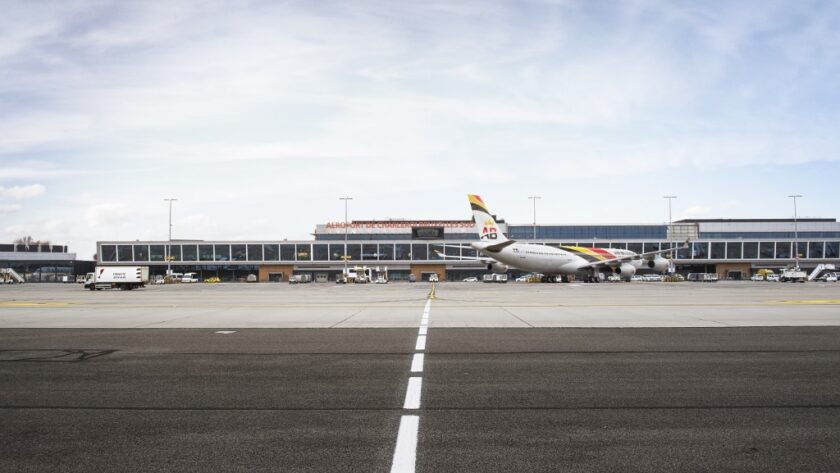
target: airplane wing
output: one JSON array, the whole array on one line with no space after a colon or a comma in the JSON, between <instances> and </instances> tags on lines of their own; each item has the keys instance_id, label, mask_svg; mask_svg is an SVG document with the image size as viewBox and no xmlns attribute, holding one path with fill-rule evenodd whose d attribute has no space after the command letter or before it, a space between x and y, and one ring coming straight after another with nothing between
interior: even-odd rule
<instances>
[{"instance_id":1,"label":"airplane wing","mask_svg":"<svg viewBox=\"0 0 840 473\"><path fill-rule=\"evenodd\" d=\"M487 251L496 253L509 246L515 243L515 240L508 240L481 248L481 251Z\"/></svg>"},{"instance_id":2,"label":"airplane wing","mask_svg":"<svg viewBox=\"0 0 840 473\"><path fill-rule=\"evenodd\" d=\"M688 248L690 241L687 240L683 246L661 250L648 252L632 255L619 257L597 261L592 262L585 265L580 266L581 269L584 268L608 266L645 258L649 256L672 252L679 250Z\"/></svg>"}]
</instances>

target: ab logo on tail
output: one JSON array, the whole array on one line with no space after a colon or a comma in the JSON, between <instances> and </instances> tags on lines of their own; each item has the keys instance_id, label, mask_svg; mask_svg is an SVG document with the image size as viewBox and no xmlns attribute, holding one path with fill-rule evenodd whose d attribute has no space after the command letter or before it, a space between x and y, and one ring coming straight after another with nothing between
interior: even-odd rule
<instances>
[{"instance_id":1,"label":"ab logo on tail","mask_svg":"<svg viewBox=\"0 0 840 473\"><path fill-rule=\"evenodd\" d=\"M489 219L484 222L484 226L480 238L483 240L487 239L488 240L497 240L497 229L493 220Z\"/></svg>"}]
</instances>

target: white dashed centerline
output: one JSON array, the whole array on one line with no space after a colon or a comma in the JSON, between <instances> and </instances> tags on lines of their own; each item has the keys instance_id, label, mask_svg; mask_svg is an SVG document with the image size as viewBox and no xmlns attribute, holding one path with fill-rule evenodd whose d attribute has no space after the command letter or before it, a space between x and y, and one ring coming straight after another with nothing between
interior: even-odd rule
<instances>
[{"instance_id":1,"label":"white dashed centerline","mask_svg":"<svg viewBox=\"0 0 840 473\"><path fill-rule=\"evenodd\" d=\"M408 386L403 409L419 409L420 407L422 383L422 377L410 377L408 381Z\"/></svg>"},{"instance_id":2,"label":"white dashed centerline","mask_svg":"<svg viewBox=\"0 0 840 473\"><path fill-rule=\"evenodd\" d=\"M422 372L423 370L424 354L420 353L413 354L413 357L411 367L411 372L414 373Z\"/></svg>"},{"instance_id":3,"label":"white dashed centerline","mask_svg":"<svg viewBox=\"0 0 840 473\"><path fill-rule=\"evenodd\" d=\"M415 470L417 441L419 425L419 416L415 415L404 415L401 418L393 461L392 464L391 473L413 473Z\"/></svg>"},{"instance_id":4,"label":"white dashed centerline","mask_svg":"<svg viewBox=\"0 0 840 473\"><path fill-rule=\"evenodd\" d=\"M419 415L402 415L392 464L391 473L415 473L417 443L419 426ZM409 377L403 409L408 410L415 410L421 407L422 377L418 376ZM434 293L434 288L426 303L421 320L415 347L415 351L425 351L431 302L431 298ZM410 371L414 373L423 373L424 353L413 353Z\"/></svg>"}]
</instances>

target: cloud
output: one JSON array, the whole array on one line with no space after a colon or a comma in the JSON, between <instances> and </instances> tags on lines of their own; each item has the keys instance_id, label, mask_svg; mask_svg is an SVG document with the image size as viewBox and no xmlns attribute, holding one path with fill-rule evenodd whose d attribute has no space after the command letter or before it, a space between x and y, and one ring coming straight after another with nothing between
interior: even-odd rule
<instances>
[{"instance_id":1,"label":"cloud","mask_svg":"<svg viewBox=\"0 0 840 473\"><path fill-rule=\"evenodd\" d=\"M19 200L37 197L43 194L46 190L45 186L38 184L31 184L33 185L21 186L15 186L7 188L0 186L0 196Z\"/></svg>"},{"instance_id":2,"label":"cloud","mask_svg":"<svg viewBox=\"0 0 840 473\"><path fill-rule=\"evenodd\" d=\"M124 204L118 203L104 203L90 206L84 211L85 219L90 226L97 226L118 223L126 220L127 216L127 208Z\"/></svg>"},{"instance_id":3,"label":"cloud","mask_svg":"<svg viewBox=\"0 0 840 473\"><path fill-rule=\"evenodd\" d=\"M48 240L56 244L60 242L68 242L69 236L73 231L73 224L64 218L36 217L23 222L13 224L3 227L0 231L0 235L5 235L1 240L12 240L23 236L28 235L40 240Z\"/></svg>"},{"instance_id":4,"label":"cloud","mask_svg":"<svg viewBox=\"0 0 840 473\"><path fill-rule=\"evenodd\" d=\"M242 227L265 236L309 234L312 225L332 216L335 195L353 194L360 212L368 193L370 216L461 215L442 195L460 195L465 187L484 193L488 187L510 199L559 188L564 195L591 195L598 186L614 190L624 181L638 184L621 190L641 199L661 182L677 182L703 172L712 196L728 176L738 176L740 189L766 185L747 169L768 169L780 164L800 165L796 170L838 168L840 139L834 128L840 117L838 30L840 10L835 4L762 1L701 3L641 0L610 3L557 1L495 2L433 0L426 2L243 2L235 10L225 1L57 3L46 9L34 2L12 2L0 22L0 182L7 185L40 181L65 199L25 210L77 216L94 227L85 239L167 235L162 197L177 196L174 235L208 239L243 234ZM646 204L628 205L620 218L650 219ZM252 219L283 212L282 224L249 225ZM749 196L736 195L739 210L753 212ZM725 209L704 196L695 203L702 208ZM122 193L130 187L144 195L141 200ZM97 194L80 199L84 189ZM827 197L831 186L819 187Z\"/></svg>"},{"instance_id":5,"label":"cloud","mask_svg":"<svg viewBox=\"0 0 840 473\"><path fill-rule=\"evenodd\" d=\"M712 210L712 209L703 205L695 204L683 210L681 216L676 219L681 219L700 218L709 216Z\"/></svg>"},{"instance_id":6,"label":"cloud","mask_svg":"<svg viewBox=\"0 0 840 473\"><path fill-rule=\"evenodd\" d=\"M21 210L22 206L18 204L0 204L0 215L6 215L15 213Z\"/></svg>"}]
</instances>

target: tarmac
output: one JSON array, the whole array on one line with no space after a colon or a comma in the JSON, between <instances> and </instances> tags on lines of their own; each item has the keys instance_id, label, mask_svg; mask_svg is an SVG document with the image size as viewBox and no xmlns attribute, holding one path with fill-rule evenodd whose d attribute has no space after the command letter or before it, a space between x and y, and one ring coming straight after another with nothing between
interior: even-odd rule
<instances>
[{"instance_id":1,"label":"tarmac","mask_svg":"<svg viewBox=\"0 0 840 473\"><path fill-rule=\"evenodd\" d=\"M34 285L0 288L0 471L314 471L485 472L536 471L741 472L840 471L840 284L720 283L538 284L443 283L439 285L399 283L366 286L247 284L158 286L132 291L86 291L76 285Z\"/></svg>"}]
</instances>

